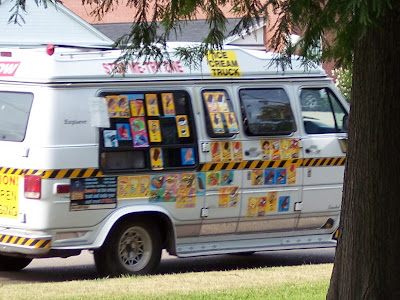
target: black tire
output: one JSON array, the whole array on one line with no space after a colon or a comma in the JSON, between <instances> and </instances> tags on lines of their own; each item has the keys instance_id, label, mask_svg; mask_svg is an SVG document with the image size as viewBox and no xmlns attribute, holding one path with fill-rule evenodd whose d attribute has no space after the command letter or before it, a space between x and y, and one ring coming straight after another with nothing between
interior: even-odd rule
<instances>
[{"instance_id":1,"label":"black tire","mask_svg":"<svg viewBox=\"0 0 400 300\"><path fill-rule=\"evenodd\" d=\"M13 257L11 256L0 255L0 271L19 271L28 266L32 259L28 258Z\"/></svg>"},{"instance_id":2,"label":"black tire","mask_svg":"<svg viewBox=\"0 0 400 300\"><path fill-rule=\"evenodd\" d=\"M114 228L109 235L102 248L94 251L94 257L96 266L98 273L101 277L117 277L123 275L143 275L152 273L158 267L161 257L161 239L159 230L155 225L143 220L133 220L129 221L125 221Z\"/></svg>"}]
</instances>

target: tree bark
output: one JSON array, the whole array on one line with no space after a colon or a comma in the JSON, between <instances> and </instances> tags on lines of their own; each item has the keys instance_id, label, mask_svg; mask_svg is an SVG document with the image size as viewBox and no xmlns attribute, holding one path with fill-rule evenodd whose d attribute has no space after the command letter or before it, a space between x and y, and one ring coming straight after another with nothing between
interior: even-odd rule
<instances>
[{"instance_id":1,"label":"tree bark","mask_svg":"<svg viewBox=\"0 0 400 300\"><path fill-rule=\"evenodd\" d=\"M400 137L400 21L399 17L400 5L392 1L394 8L379 19L377 25L369 29L356 41L354 58L353 73L352 106L351 110L348 148L339 237L331 280L327 299L400 299Z\"/></svg>"}]
</instances>

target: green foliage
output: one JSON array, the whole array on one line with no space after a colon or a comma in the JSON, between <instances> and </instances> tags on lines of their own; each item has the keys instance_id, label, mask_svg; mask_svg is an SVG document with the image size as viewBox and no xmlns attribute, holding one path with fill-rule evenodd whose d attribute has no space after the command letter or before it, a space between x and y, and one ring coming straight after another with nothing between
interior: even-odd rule
<instances>
[{"instance_id":1,"label":"green foliage","mask_svg":"<svg viewBox=\"0 0 400 300\"><path fill-rule=\"evenodd\" d=\"M100 20L107 13L123 3L128 7L135 8L132 18L132 24L131 31L120 38L115 42L114 47L123 49L125 54L119 59L124 61L142 58L146 60L152 59L160 63L169 59L167 49L167 41L170 35L179 33L185 25L184 21L195 20L198 13L204 14L210 31L204 38L201 46L197 47L198 53L193 55L194 47L189 52L181 49L180 53L192 57L203 57L204 52L221 48L227 35L249 33L252 26L266 21L274 30L268 46L282 53L280 62L284 65L290 64L290 58L295 53L301 56L305 64L324 61L334 59L338 66L351 67L353 60L353 50L356 38L360 38L369 26L377 26L376 21L393 8L394 0L238 0L128 0L124 1L112 0L81 0L83 4L91 5L94 9L91 14ZM14 0L15 4L9 21L19 23L24 21L21 11L25 9L25 0ZM225 33L227 20L221 8L229 6L230 14L241 19L231 32ZM301 39L294 46L288 37L294 31L301 31ZM58 0L35 0L37 5L58 2ZM271 12L279 18L272 24ZM321 45L323 51L316 51Z\"/></svg>"},{"instance_id":2,"label":"green foliage","mask_svg":"<svg viewBox=\"0 0 400 300\"><path fill-rule=\"evenodd\" d=\"M332 71L332 75L337 76L336 83L336 84L343 96L349 101L351 100L352 81L352 77L353 73L351 68L347 69L341 67L336 69Z\"/></svg>"}]
</instances>

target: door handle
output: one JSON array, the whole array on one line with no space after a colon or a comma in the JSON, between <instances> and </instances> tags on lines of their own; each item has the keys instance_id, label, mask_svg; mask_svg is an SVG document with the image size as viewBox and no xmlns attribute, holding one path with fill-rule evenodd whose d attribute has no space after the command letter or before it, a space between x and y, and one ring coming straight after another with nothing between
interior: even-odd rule
<instances>
[{"instance_id":1,"label":"door handle","mask_svg":"<svg viewBox=\"0 0 400 300\"><path fill-rule=\"evenodd\" d=\"M311 145L310 147L305 149L305 152L308 154L318 154L322 151L315 145Z\"/></svg>"}]
</instances>

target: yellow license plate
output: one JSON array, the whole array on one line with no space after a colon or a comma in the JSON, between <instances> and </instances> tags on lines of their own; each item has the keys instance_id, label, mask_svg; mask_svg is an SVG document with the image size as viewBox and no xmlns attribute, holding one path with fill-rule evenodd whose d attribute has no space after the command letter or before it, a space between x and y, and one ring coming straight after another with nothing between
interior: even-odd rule
<instances>
[{"instance_id":1,"label":"yellow license plate","mask_svg":"<svg viewBox=\"0 0 400 300\"><path fill-rule=\"evenodd\" d=\"M7 174L0 174L0 217L14 218L18 218L18 210L19 212L18 203L18 185L20 176Z\"/></svg>"}]
</instances>

